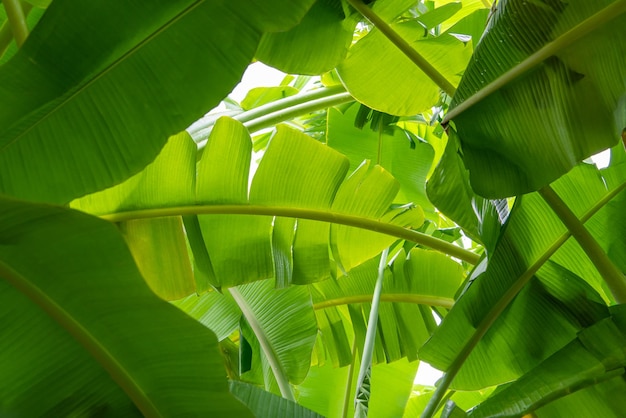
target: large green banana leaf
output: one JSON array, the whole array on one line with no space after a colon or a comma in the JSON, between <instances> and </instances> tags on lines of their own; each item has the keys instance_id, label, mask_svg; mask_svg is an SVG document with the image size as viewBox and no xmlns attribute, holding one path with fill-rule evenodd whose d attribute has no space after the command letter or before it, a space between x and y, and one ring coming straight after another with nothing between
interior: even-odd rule
<instances>
[{"instance_id":1,"label":"large green banana leaf","mask_svg":"<svg viewBox=\"0 0 626 418\"><path fill-rule=\"evenodd\" d=\"M607 382L624 387L624 369L626 365L626 353L623 348L626 344L626 334L624 328L626 311L622 304L611 309L612 315L582 330L575 339L514 383L497 392L483 403L472 410L467 416L474 417L509 417L520 416L548 403L580 390ZM592 414L598 416L611 416L623 412L626 405L625 399L621 395L616 399L611 398L612 392L605 392L601 386L595 394L596 399L588 399L593 405L601 398L610 412L605 413L595 410ZM585 407L574 414L583 414ZM592 397L587 394L581 393L582 397ZM538 417L544 416L539 409ZM545 411L547 416L551 415Z\"/></svg>"},{"instance_id":2,"label":"large green banana leaf","mask_svg":"<svg viewBox=\"0 0 626 418\"><path fill-rule=\"evenodd\" d=\"M154 295L145 284L126 246L113 225L73 210L21 202L2 197L0 205L0 289L3 311L0 345L0 361L3 377L0 386L0 413L4 416L115 416L226 416L234 413L240 416L248 416L246 409L229 394L222 361L215 336L206 329Z\"/></svg>"},{"instance_id":3,"label":"large green banana leaf","mask_svg":"<svg viewBox=\"0 0 626 418\"><path fill-rule=\"evenodd\" d=\"M626 52L626 2L619 0L588 1L584 0L552 1L503 0L499 2L455 95L447 118L455 122L450 128L458 131L464 163L469 171L472 188L482 196L495 198L518 195L540 189L571 169L583 159L615 144L626 123L626 90L623 73L623 58Z\"/></svg>"},{"instance_id":4,"label":"large green banana leaf","mask_svg":"<svg viewBox=\"0 0 626 418\"><path fill-rule=\"evenodd\" d=\"M198 165L195 195L193 190L196 169L193 157L195 149L186 133L173 137L156 160L145 170L120 185L74 201L71 206L112 219L132 219L152 216L151 211L171 215L190 213L215 213L185 219L185 227L197 272L196 289L202 293L211 285L215 287L231 286L256 280L276 277L279 286L295 283L303 284L328 278L335 274L334 262L345 271L371 258L393 242L395 238L343 225L334 226L313 220L260 216L266 207L311 211L310 218L330 213L325 219L333 220L333 213L349 215L355 219L376 220L392 225L418 227L424 222L422 209L410 205L389 209L399 188L396 180L379 166L370 167L367 162L344 181L349 163L345 156L305 135L284 126L279 127L255 172L253 179L249 181L252 144L248 133L241 123L229 118L222 118L216 124ZM134 251L136 257L154 261L153 271L164 268L181 273L180 262L175 256L186 251L177 240L163 241L163 248L170 248L158 257L151 256L157 250L141 253ZM172 290L175 276L150 279L153 284ZM163 292L162 296L168 299L180 298L183 294ZM175 274L186 282L185 274ZM131 245L139 240L128 237ZM183 283L177 286L182 289L189 287ZM176 236L176 230L169 230L169 234Z\"/></svg>"},{"instance_id":5,"label":"large green banana leaf","mask_svg":"<svg viewBox=\"0 0 626 418\"><path fill-rule=\"evenodd\" d=\"M376 110L395 115L412 115L428 110L438 102L440 95L440 88L377 29L374 29L358 42L350 50L347 57L337 68L339 74L348 91L359 101ZM391 25L415 50L432 64L451 84L456 85L460 80L460 76L471 55L472 47L448 33L436 37L426 36L424 28L416 22L410 21ZM374 63L385 61L387 70L382 73Z\"/></svg>"},{"instance_id":6,"label":"large green banana leaf","mask_svg":"<svg viewBox=\"0 0 626 418\"><path fill-rule=\"evenodd\" d=\"M153 2L94 1L77 3L65 0L57 0L52 3L19 52L0 69L0 192L33 200L65 203L72 199L116 184L136 173L155 157L170 135L180 131L217 104L235 85L252 58L261 36L261 30L257 25L258 9L271 10L272 18L267 22L283 30L294 25L307 10L306 4L294 4L277 1L256 4L240 1L226 3L209 1Z\"/></svg>"},{"instance_id":7,"label":"large green banana leaf","mask_svg":"<svg viewBox=\"0 0 626 418\"><path fill-rule=\"evenodd\" d=\"M467 288L431 339L420 351L420 357L445 371L451 364L468 353L461 354L466 348L474 348L453 383L458 388L477 388L513 380L531 369L561 347L579 330L603 317L601 307L612 299L600 277L587 272L595 270L580 249L573 251L579 245L573 242L561 247L567 238L566 230L550 212L544 201L536 194L530 194L517 200L495 250L489 259L486 271L470 282ZM607 169L614 181L607 181L602 172L587 164L576 168L554 184L554 188L577 215L585 220L590 219L606 219L602 212L609 209L606 204L621 193L626 186L626 172L624 163ZM539 279L547 293L540 291L544 296L527 297L520 293L514 304L497 317L512 298L534 275ZM606 230L606 225L598 229L596 220L586 225L594 236ZM558 281L568 280L575 285L578 275L588 283L564 288ZM476 336L487 330L491 321L496 321L479 343ZM518 324L514 326L506 317L514 318L522 312L529 312L516 320ZM523 292L533 292L536 285L531 282ZM554 335L543 332L549 329L559 330ZM552 256L554 265L543 265ZM541 347L532 348L541 341L545 341ZM497 305L497 314L490 311ZM555 320L554 329L548 323ZM537 321L533 331L530 324ZM517 341L515 347L508 341Z\"/></svg>"}]
</instances>

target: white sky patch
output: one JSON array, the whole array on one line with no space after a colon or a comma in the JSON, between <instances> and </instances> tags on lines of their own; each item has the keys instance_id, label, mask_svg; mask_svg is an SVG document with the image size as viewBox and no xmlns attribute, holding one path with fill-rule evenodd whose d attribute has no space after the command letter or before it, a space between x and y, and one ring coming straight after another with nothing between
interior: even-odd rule
<instances>
[{"instance_id":1,"label":"white sky patch","mask_svg":"<svg viewBox=\"0 0 626 418\"><path fill-rule=\"evenodd\" d=\"M438 379L442 377L443 373L440 371L434 368L427 363L422 361L419 365L414 381L414 383L426 386L434 386Z\"/></svg>"},{"instance_id":2,"label":"white sky patch","mask_svg":"<svg viewBox=\"0 0 626 418\"><path fill-rule=\"evenodd\" d=\"M607 149L591 157L591 159L596 165L599 169L600 169L604 168L608 166L610 161L610 149Z\"/></svg>"},{"instance_id":3,"label":"white sky patch","mask_svg":"<svg viewBox=\"0 0 626 418\"><path fill-rule=\"evenodd\" d=\"M286 74L274 68L268 66L260 62L255 62L248 67L243 76L241 81L234 89L229 96L229 97L238 102L241 102L245 97L249 90L256 87L265 87L278 86L286 75Z\"/></svg>"}]
</instances>

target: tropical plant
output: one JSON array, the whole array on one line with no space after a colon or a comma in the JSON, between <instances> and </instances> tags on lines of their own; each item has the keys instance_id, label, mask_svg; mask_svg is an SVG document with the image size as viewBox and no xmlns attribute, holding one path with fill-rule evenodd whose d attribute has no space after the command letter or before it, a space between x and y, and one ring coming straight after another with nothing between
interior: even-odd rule
<instances>
[{"instance_id":1,"label":"tropical plant","mask_svg":"<svg viewBox=\"0 0 626 418\"><path fill-rule=\"evenodd\" d=\"M619 135L626 143L626 0L462 0L321 0L143 1L3 0L0 10L0 367L0 416L150 416L371 417L622 416L626 408L626 151ZM241 102L226 97L255 58L288 74L280 85L251 89ZM419 362L426 362L445 373L434 387L414 383ZM610 161L601 169L588 158L610 148Z\"/></svg>"}]
</instances>

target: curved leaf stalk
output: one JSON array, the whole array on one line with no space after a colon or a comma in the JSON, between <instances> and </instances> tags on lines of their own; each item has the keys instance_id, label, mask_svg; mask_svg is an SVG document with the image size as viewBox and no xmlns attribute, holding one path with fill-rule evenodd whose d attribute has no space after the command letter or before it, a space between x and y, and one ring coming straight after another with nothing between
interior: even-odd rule
<instances>
[{"instance_id":1,"label":"curved leaf stalk","mask_svg":"<svg viewBox=\"0 0 626 418\"><path fill-rule=\"evenodd\" d=\"M101 218L112 222L121 222L136 219L154 218L168 216L179 216L209 214L235 214L279 216L314 220L356 227L381 233L410 241L454 257L473 265L478 263L480 256L472 252L443 240L406 228L372 219L340 213L311 209L274 206L246 205L191 205L152 209L137 210L100 215Z\"/></svg>"},{"instance_id":2,"label":"curved leaf stalk","mask_svg":"<svg viewBox=\"0 0 626 418\"><path fill-rule=\"evenodd\" d=\"M569 230L556 240L550 248L538 259L519 277L502 297L491 309L479 325L472 336L460 351L440 381L438 386L422 414L422 418L430 418L435 413L440 402L443 398L452 381L471 352L476 345L519 292L541 267L572 235ZM626 183L623 183L605 196L600 200L587 212L580 219L581 224L586 222L614 197L626 188Z\"/></svg>"},{"instance_id":3,"label":"curved leaf stalk","mask_svg":"<svg viewBox=\"0 0 626 418\"><path fill-rule=\"evenodd\" d=\"M25 14L21 4L20 0L3 0L3 4L7 15L7 20L11 28L15 40L18 47L22 46L28 36L28 28L25 17Z\"/></svg>"},{"instance_id":4,"label":"curved leaf stalk","mask_svg":"<svg viewBox=\"0 0 626 418\"><path fill-rule=\"evenodd\" d=\"M2 57L8 48L10 44L13 39L13 34L11 24L7 19L0 28L0 57ZM28 16L29 12L31 11L33 6L29 3L27 3L22 6L22 10L25 17Z\"/></svg>"},{"instance_id":5,"label":"curved leaf stalk","mask_svg":"<svg viewBox=\"0 0 626 418\"><path fill-rule=\"evenodd\" d=\"M271 114L277 114L288 115L273 123L275 123L331 106L355 100L344 95L348 94L343 86L338 85L336 86L326 87L317 89L304 93L291 96L271 102L250 110L231 116L236 120L248 125L250 132L263 129L265 122L255 123L257 119L265 120L269 119ZM196 140L201 148L206 145L207 138L212 130L216 120L211 120L204 123L199 123L193 126L189 131L190 135ZM345 101L339 103L335 103L341 95ZM327 99L330 104L325 105L323 99ZM315 102L309 106L305 105L312 102ZM291 110L296 107L298 111ZM258 129L257 126L263 126Z\"/></svg>"},{"instance_id":6,"label":"curved leaf stalk","mask_svg":"<svg viewBox=\"0 0 626 418\"><path fill-rule=\"evenodd\" d=\"M285 371L283 369L278 358L254 313L250 308L246 301L236 287L233 287L228 289L234 299L241 310L248 323L254 332L265 355L271 368L280 390L282 396L287 399L296 402L294 394Z\"/></svg>"},{"instance_id":7,"label":"curved leaf stalk","mask_svg":"<svg viewBox=\"0 0 626 418\"><path fill-rule=\"evenodd\" d=\"M281 122L295 118L295 117L342 104L354 101L354 98L347 92L346 92L314 100L279 111L274 112L247 122L243 123L250 133L271 127Z\"/></svg>"},{"instance_id":8,"label":"curved leaf stalk","mask_svg":"<svg viewBox=\"0 0 626 418\"><path fill-rule=\"evenodd\" d=\"M389 246L382 252L378 270L378 275L371 302L371 309L367 325L367 329L357 383L355 397L355 417L360 406L361 411L367 415L370 394L370 390L363 387L366 383L369 388L369 383L365 381L366 377L371 375L371 366L376 334L378 318L378 310L383 284L385 268L387 264L387 259L389 252Z\"/></svg>"},{"instance_id":9,"label":"curved leaf stalk","mask_svg":"<svg viewBox=\"0 0 626 418\"><path fill-rule=\"evenodd\" d=\"M454 300L450 298L442 298L423 295L394 294L388 293L380 295L380 300L383 302L402 303L408 303L442 307L446 309L451 309L454 303ZM336 306L360 303L366 303L371 301L371 295L367 294L354 296L331 299L313 304L313 309L318 310Z\"/></svg>"},{"instance_id":10,"label":"curved leaf stalk","mask_svg":"<svg viewBox=\"0 0 626 418\"><path fill-rule=\"evenodd\" d=\"M619 304L626 302L626 278L611 261L599 244L567 205L550 186L546 186L538 191L544 200L558 216L561 221L568 229L592 262L605 281L615 300Z\"/></svg>"},{"instance_id":11,"label":"curved leaf stalk","mask_svg":"<svg viewBox=\"0 0 626 418\"><path fill-rule=\"evenodd\" d=\"M421 55L403 38L383 20L371 9L364 4L362 0L347 0L348 3L353 6L356 10L373 24L377 28L398 48L414 63L438 86L449 96L454 96L456 89L437 69L430 64L430 62Z\"/></svg>"},{"instance_id":12,"label":"curved leaf stalk","mask_svg":"<svg viewBox=\"0 0 626 418\"><path fill-rule=\"evenodd\" d=\"M465 101L449 111L442 121L444 125L448 122L456 117L460 114L508 84L520 76L526 73L550 57L569 46L586 35L603 26L613 19L626 12L626 0L618 0L585 20L560 36L547 44L520 63L506 72Z\"/></svg>"},{"instance_id":13,"label":"curved leaf stalk","mask_svg":"<svg viewBox=\"0 0 626 418\"><path fill-rule=\"evenodd\" d=\"M60 325L84 347L111 376L116 383L122 388L145 417L160 417L162 414L146 393L134 379L124 366L118 362L114 355L108 350L80 322L39 288L17 271L0 260L0 276L27 297L35 304L49 315L56 323Z\"/></svg>"}]
</instances>

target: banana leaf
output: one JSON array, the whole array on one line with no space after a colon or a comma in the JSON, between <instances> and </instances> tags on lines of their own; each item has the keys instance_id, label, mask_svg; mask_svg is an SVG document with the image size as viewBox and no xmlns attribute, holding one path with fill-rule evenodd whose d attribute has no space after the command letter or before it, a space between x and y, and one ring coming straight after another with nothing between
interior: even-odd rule
<instances>
[{"instance_id":1,"label":"banana leaf","mask_svg":"<svg viewBox=\"0 0 626 418\"><path fill-rule=\"evenodd\" d=\"M0 207L0 298L4 307L0 343L0 363L4 374L0 387L0 413L7 416L68 416L75 415L128 416L221 415L227 413L250 415L243 405L229 394L221 357L214 334L153 294L143 280L119 232L109 223L73 210L18 201L2 197Z\"/></svg>"},{"instance_id":2,"label":"banana leaf","mask_svg":"<svg viewBox=\"0 0 626 418\"><path fill-rule=\"evenodd\" d=\"M499 2L458 88L446 120L452 120L451 128L458 132L464 164L469 171L472 188L480 195L489 198L499 198L532 192L556 180L585 158L616 144L626 123L626 90L623 73L623 58L626 53L626 2L619 0L588 1L582 0L563 1L557 0L544 1L504 0Z\"/></svg>"},{"instance_id":3,"label":"banana leaf","mask_svg":"<svg viewBox=\"0 0 626 418\"><path fill-rule=\"evenodd\" d=\"M155 158L169 136L184 129L225 97L239 80L254 54L261 36L261 29L257 25L258 10L271 9L272 18L267 22L283 30L295 24L306 11L306 7L275 1L259 5L241 1L225 3L184 1L180 2L128 2L94 1L77 3L65 0L59 0L52 3L19 52L0 68L0 192L32 200L65 203L77 197L112 186L135 174Z\"/></svg>"}]
</instances>

